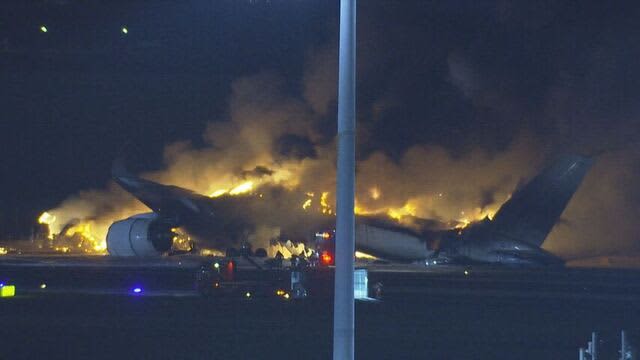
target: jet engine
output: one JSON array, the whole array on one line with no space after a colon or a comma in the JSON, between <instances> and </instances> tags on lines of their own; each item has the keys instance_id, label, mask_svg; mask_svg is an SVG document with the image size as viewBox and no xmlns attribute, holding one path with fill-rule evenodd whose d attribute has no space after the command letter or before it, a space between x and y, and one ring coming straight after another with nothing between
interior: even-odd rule
<instances>
[{"instance_id":1,"label":"jet engine","mask_svg":"<svg viewBox=\"0 0 640 360\"><path fill-rule=\"evenodd\" d=\"M159 256L171 249L174 235L172 231L172 226L166 222L161 221L156 213L147 213L133 216L124 220L114 222L109 228L106 239L108 253L112 256Z\"/></svg>"}]
</instances>

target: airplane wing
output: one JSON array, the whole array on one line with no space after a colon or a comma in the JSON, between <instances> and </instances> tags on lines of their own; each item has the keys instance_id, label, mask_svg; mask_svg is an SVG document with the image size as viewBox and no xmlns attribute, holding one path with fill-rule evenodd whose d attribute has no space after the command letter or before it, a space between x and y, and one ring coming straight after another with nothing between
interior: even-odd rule
<instances>
[{"instance_id":1,"label":"airplane wing","mask_svg":"<svg viewBox=\"0 0 640 360\"><path fill-rule=\"evenodd\" d=\"M188 216L200 215L203 211L209 211L202 203L210 201L209 198L186 189L175 186L160 184L137 176L128 172L122 160L119 159L114 162L112 169L112 176L114 181L148 207L163 218L171 221L177 226Z\"/></svg>"}]
</instances>

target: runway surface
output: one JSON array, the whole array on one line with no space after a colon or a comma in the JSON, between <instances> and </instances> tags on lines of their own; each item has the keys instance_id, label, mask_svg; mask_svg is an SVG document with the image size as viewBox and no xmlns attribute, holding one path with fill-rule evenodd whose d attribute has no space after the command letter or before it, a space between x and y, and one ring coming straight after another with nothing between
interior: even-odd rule
<instances>
[{"instance_id":1,"label":"runway surface","mask_svg":"<svg viewBox=\"0 0 640 360\"><path fill-rule=\"evenodd\" d=\"M575 359L579 346L585 346L592 330L598 331L602 340L601 359L615 358L619 329L628 330L632 342L638 343L640 320L640 272L631 270L577 269L523 269L480 267L438 267L418 269L406 266L378 266L370 268L369 283L383 283L383 300L379 302L359 302L356 306L356 355L361 359ZM329 359L331 355L332 302L330 297L313 297L299 301L251 298L204 298L196 296L136 296L58 292L42 289L21 294L19 285L17 297L0 299L0 359L40 358L59 359L67 358L186 359ZM158 281L166 276L178 281L181 277L179 267L159 266L148 272ZM50 279L70 283L88 268L59 271ZM22 274L26 279L14 279L18 283L41 273L22 270L11 274ZM0 277L16 269L0 260Z\"/></svg>"}]
</instances>

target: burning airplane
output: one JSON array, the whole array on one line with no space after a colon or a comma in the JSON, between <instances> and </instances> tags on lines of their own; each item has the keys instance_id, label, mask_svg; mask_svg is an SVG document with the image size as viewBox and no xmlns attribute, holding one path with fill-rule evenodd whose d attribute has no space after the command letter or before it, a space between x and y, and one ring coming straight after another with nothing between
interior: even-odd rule
<instances>
[{"instance_id":1,"label":"burning airplane","mask_svg":"<svg viewBox=\"0 0 640 360\"><path fill-rule=\"evenodd\" d=\"M356 249L384 259L406 262L444 263L453 262L471 262L513 264L559 264L563 261L540 247L562 213L593 163L591 159L579 156L565 156L553 163L525 185L520 187L500 208L493 218L449 228L432 221L405 216L403 222L398 222L394 212L372 215L357 215ZM272 233L273 238L309 241L313 230L332 227L333 215L324 193L320 197L320 211L305 211L310 207L312 194L299 194L276 187L266 186L254 189L247 185L205 196L177 186L165 185L129 173L120 160L113 166L113 178L118 184L153 211L113 222L107 233L106 244L109 254L116 256L158 256L170 250L175 237L175 228L180 227L196 238L218 248L246 241L261 228L278 229L278 233ZM327 236L325 242L318 245L318 252L331 252L333 236ZM302 204L300 209L285 209L285 204L290 204L292 195Z\"/></svg>"}]
</instances>

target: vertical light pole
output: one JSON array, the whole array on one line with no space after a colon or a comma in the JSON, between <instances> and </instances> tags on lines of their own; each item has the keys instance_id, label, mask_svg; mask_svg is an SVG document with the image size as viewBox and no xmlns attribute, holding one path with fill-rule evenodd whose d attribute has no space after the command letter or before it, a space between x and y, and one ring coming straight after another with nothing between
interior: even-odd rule
<instances>
[{"instance_id":1,"label":"vertical light pole","mask_svg":"<svg viewBox=\"0 0 640 360\"><path fill-rule=\"evenodd\" d=\"M340 0L339 78L338 91L338 137L336 242L335 251L335 275L333 353L333 360L348 360L354 358L354 272L355 228L354 206L355 188L355 147L356 61L356 0Z\"/></svg>"}]
</instances>

